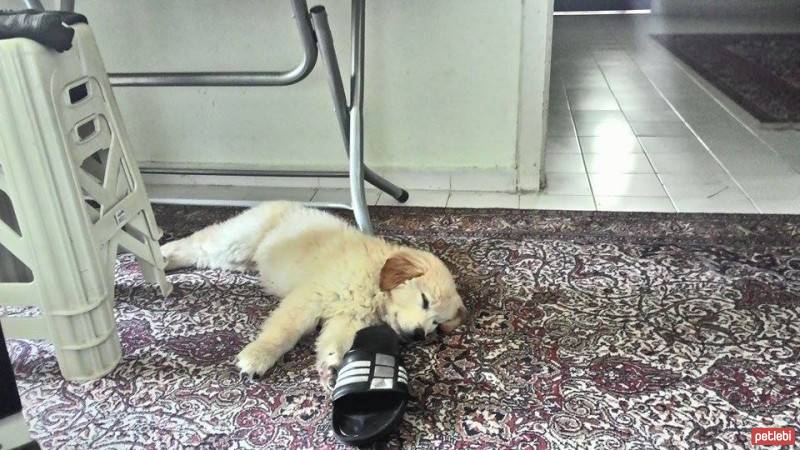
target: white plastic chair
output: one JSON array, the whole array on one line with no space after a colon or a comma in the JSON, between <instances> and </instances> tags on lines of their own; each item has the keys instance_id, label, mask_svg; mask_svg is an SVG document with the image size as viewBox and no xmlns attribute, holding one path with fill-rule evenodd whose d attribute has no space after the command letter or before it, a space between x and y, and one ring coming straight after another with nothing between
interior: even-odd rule
<instances>
[{"instance_id":1,"label":"white plastic chair","mask_svg":"<svg viewBox=\"0 0 800 450\"><path fill-rule=\"evenodd\" d=\"M31 317L14 316L0 318L0 322L7 338L42 339L52 341L62 374L68 380L97 379L115 368L122 355L114 317L114 264L120 246L136 256L147 281L159 284L162 295L168 295L171 288L165 277L158 242L160 234L121 119L120 113L90 27L77 23L71 49L60 54L29 39L0 40L0 306L37 306L41 314Z\"/></svg>"}]
</instances>

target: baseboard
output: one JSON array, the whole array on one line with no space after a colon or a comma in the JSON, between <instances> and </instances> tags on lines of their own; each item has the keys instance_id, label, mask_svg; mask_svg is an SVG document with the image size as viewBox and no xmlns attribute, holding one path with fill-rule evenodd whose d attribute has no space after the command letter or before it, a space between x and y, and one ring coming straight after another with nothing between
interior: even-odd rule
<instances>
[{"instance_id":1,"label":"baseboard","mask_svg":"<svg viewBox=\"0 0 800 450\"><path fill-rule=\"evenodd\" d=\"M392 182L408 190L461 191L516 192L516 171L512 169L417 170L411 169L379 168L374 171ZM348 178L279 177L228 176L214 175L188 175L150 174L144 173L142 177L146 184L155 185L210 186L226 186L325 189L349 188ZM373 189L369 184L367 189Z\"/></svg>"},{"instance_id":2,"label":"baseboard","mask_svg":"<svg viewBox=\"0 0 800 450\"><path fill-rule=\"evenodd\" d=\"M706 0L701 2L696 0L653 0L651 7L652 13L656 15L693 17L710 17L714 18L727 17L800 17L799 0L765 0L761 1L745 0Z\"/></svg>"}]
</instances>

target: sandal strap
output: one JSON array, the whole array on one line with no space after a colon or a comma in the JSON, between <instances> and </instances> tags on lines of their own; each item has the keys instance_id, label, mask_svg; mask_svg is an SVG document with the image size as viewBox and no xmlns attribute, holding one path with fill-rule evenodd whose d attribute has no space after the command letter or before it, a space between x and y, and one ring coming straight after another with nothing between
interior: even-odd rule
<instances>
[{"instance_id":1,"label":"sandal strap","mask_svg":"<svg viewBox=\"0 0 800 450\"><path fill-rule=\"evenodd\" d=\"M332 396L334 401L347 394L359 392L387 390L408 394L408 375L406 370L399 362L395 356L381 353L369 353L357 351L351 351L346 355L344 364L338 373Z\"/></svg>"}]
</instances>

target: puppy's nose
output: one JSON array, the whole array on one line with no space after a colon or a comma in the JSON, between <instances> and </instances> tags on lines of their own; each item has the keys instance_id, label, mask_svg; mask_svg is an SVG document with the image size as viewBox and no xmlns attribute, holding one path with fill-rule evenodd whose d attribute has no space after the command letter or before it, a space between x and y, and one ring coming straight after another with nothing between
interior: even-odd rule
<instances>
[{"instance_id":1,"label":"puppy's nose","mask_svg":"<svg viewBox=\"0 0 800 450\"><path fill-rule=\"evenodd\" d=\"M425 332L423 328L419 327L413 330L413 339L416 341L420 341L425 339Z\"/></svg>"}]
</instances>

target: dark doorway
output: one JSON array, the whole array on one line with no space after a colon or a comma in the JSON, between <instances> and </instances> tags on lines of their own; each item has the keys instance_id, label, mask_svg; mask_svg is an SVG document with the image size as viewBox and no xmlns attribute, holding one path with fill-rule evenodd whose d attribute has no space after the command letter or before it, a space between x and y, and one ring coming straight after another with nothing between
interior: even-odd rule
<instances>
[{"instance_id":1,"label":"dark doorway","mask_svg":"<svg viewBox=\"0 0 800 450\"><path fill-rule=\"evenodd\" d=\"M638 10L645 10L650 9L651 4L651 0L555 0L555 12L562 12L589 11L615 11Z\"/></svg>"}]
</instances>

